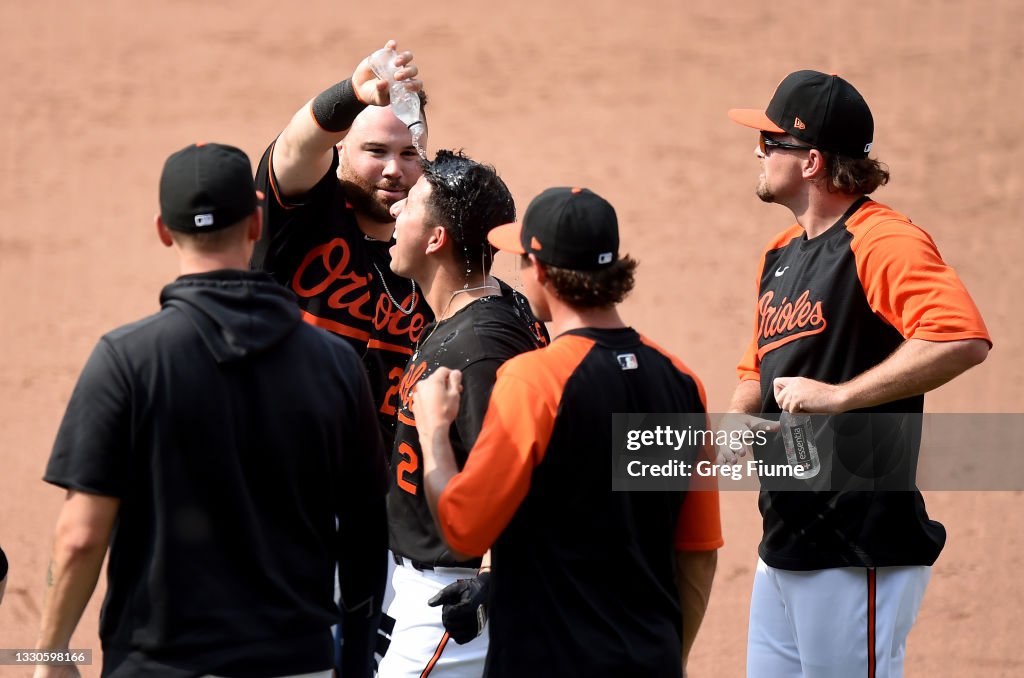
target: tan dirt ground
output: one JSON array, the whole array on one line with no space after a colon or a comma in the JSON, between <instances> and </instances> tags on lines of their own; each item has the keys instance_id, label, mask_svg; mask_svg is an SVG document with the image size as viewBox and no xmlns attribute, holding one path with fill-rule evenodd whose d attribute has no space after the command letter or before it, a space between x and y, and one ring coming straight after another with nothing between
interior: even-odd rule
<instances>
[{"instance_id":1,"label":"tan dirt ground","mask_svg":"<svg viewBox=\"0 0 1024 678\"><path fill-rule=\"evenodd\" d=\"M301 103L325 86L349 75L359 59L392 36L414 51L430 93L431 148L458 147L497 166L521 204L549 185L589 185L618 207L626 249L641 260L639 287L624 308L628 320L681 357L704 378L714 411L725 408L734 384L733 368L750 333L754 267L764 241L791 222L789 213L756 200L755 135L725 118L730 106L764 106L784 74L799 68L839 71L861 89L876 115L875 153L893 169L893 183L876 195L927 228L965 281L986 317L997 346L986 364L928 397L930 412L1024 412L1024 366L1013 355L1024 330L1011 301L1024 282L1020 219L1024 45L1024 5L1013 0L907 0L815 3L702 0L562 1L375 3L165 0L161 3L36 1L0 3L1 116L0 211L0 540L11 559L10 582L0 612L0 647L30 647L34 642L52 533L63 493L39 481L63 408L88 352L102 332L157 310L158 290L176 274L174 257L157 243L152 226L160 167L167 154L195 140L222 141L243 147L255 161ZM930 513L945 523L950 535L908 645L907 676L1024 676L1018 633L1021 621L1024 496L1019 492L928 493ZM691 676L742 676L747 606L760 524L753 494L728 493L722 497L726 540L708 615L692 659ZM73 647L95 647L100 587L74 637ZM0 676L28 675L22 668L0 667ZM99 675L98 661L84 675Z\"/></svg>"}]
</instances>

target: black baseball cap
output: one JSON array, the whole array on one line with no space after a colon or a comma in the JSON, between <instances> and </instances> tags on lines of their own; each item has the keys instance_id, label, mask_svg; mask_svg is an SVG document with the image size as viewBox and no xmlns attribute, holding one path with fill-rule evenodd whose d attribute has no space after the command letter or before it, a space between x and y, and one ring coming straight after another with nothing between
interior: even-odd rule
<instances>
[{"instance_id":1,"label":"black baseball cap","mask_svg":"<svg viewBox=\"0 0 1024 678\"><path fill-rule=\"evenodd\" d=\"M257 205L257 193L248 156L238 148L215 143L202 143L191 145L173 154L166 160L161 177L159 192L161 219L170 229L192 233L211 232L233 225L253 213Z\"/></svg>"},{"instance_id":2,"label":"black baseball cap","mask_svg":"<svg viewBox=\"0 0 1024 678\"><path fill-rule=\"evenodd\" d=\"M500 250L521 254L534 254L541 263L560 268L585 271L606 268L618 259L619 238L617 218L614 208L603 198L586 188L570 187L554 187L546 190L532 200L520 222L498 226L489 232L487 241Z\"/></svg>"},{"instance_id":3,"label":"black baseball cap","mask_svg":"<svg viewBox=\"0 0 1024 678\"><path fill-rule=\"evenodd\" d=\"M867 104L859 92L846 80L835 74L827 74L811 70L802 70L790 74L780 83L766 109L732 109L727 113L731 119L740 124L767 132L785 133L818 149L855 158L866 158L873 144L873 117Z\"/></svg>"}]
</instances>

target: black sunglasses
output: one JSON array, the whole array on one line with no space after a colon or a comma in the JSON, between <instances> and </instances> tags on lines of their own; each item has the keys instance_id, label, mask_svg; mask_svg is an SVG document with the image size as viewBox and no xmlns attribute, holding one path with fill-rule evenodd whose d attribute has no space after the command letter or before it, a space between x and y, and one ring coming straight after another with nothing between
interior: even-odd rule
<instances>
[{"instance_id":1,"label":"black sunglasses","mask_svg":"<svg viewBox=\"0 0 1024 678\"><path fill-rule=\"evenodd\" d=\"M783 142L767 136L762 131L759 135L759 148L762 154L767 155L769 149L794 150L811 150L813 146L800 145Z\"/></svg>"}]
</instances>

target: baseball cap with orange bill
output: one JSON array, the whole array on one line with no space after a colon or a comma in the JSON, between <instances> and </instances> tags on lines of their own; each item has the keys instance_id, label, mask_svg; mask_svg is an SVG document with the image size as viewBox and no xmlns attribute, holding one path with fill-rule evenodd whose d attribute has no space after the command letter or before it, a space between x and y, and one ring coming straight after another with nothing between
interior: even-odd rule
<instances>
[{"instance_id":1,"label":"baseball cap with orange bill","mask_svg":"<svg viewBox=\"0 0 1024 678\"><path fill-rule=\"evenodd\" d=\"M867 104L859 92L846 80L835 74L827 74L811 70L802 70L790 74L780 83L766 109L732 109L728 111L729 118L740 124L769 133L787 134L818 149L854 158L866 158L873 144L873 117Z\"/></svg>"},{"instance_id":2,"label":"baseball cap with orange bill","mask_svg":"<svg viewBox=\"0 0 1024 678\"><path fill-rule=\"evenodd\" d=\"M611 265L618 259L619 237L616 212L610 203L589 189L574 187L554 187L544 191L532 200L520 222L498 226L489 232L487 241L500 250L518 254L532 254L543 264L571 270L587 271L601 269Z\"/></svg>"}]
</instances>

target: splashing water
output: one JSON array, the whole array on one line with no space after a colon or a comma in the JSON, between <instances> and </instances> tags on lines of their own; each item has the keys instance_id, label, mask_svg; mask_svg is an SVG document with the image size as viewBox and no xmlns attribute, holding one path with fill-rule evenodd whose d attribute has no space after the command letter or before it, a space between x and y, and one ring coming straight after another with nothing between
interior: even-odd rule
<instances>
[{"instance_id":1,"label":"splashing water","mask_svg":"<svg viewBox=\"0 0 1024 678\"><path fill-rule=\"evenodd\" d=\"M424 129L422 122L416 121L409 127L412 137L412 142L421 158L427 160L426 149L421 143L421 140Z\"/></svg>"}]
</instances>

